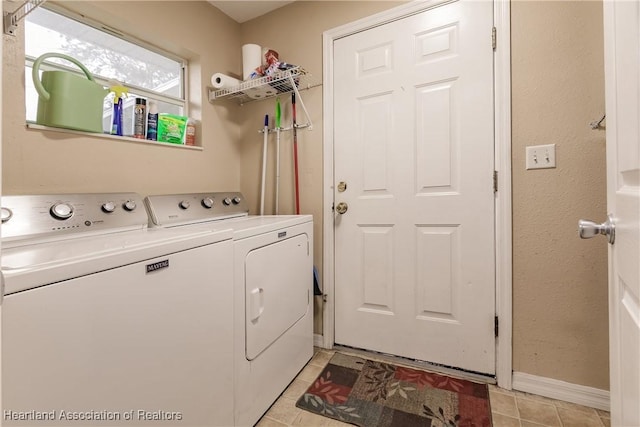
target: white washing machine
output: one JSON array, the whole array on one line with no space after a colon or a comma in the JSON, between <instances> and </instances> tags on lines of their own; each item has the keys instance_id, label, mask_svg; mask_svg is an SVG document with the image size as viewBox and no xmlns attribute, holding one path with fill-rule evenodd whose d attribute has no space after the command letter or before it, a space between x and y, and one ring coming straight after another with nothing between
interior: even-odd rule
<instances>
[{"instance_id":1,"label":"white washing machine","mask_svg":"<svg viewBox=\"0 0 640 427\"><path fill-rule=\"evenodd\" d=\"M313 354L313 314L312 295L313 273L313 224L311 215L249 216L247 204L240 193L197 193L193 194L149 196L145 200L153 226L197 230L223 226L233 229L234 309L234 346L235 426L250 426L256 423L310 359Z\"/></svg>"},{"instance_id":2,"label":"white washing machine","mask_svg":"<svg viewBox=\"0 0 640 427\"><path fill-rule=\"evenodd\" d=\"M2 321L2 389L3 425L8 426L105 426L230 426L234 421L232 388L233 340L232 233L229 229L185 230L147 229L148 218L141 197L134 193L106 194L7 196L2 197L2 271L4 278Z\"/></svg>"}]
</instances>

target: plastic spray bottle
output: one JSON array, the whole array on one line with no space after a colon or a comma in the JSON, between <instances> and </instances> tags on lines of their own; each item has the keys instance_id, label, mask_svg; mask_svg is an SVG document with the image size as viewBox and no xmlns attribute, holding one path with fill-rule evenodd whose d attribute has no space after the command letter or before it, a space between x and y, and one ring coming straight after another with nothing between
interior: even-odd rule
<instances>
[{"instance_id":1,"label":"plastic spray bottle","mask_svg":"<svg viewBox=\"0 0 640 427\"><path fill-rule=\"evenodd\" d=\"M156 141L157 139L158 115L158 111L156 102L150 100L149 105L147 123L147 130L146 139Z\"/></svg>"},{"instance_id":2,"label":"plastic spray bottle","mask_svg":"<svg viewBox=\"0 0 640 427\"><path fill-rule=\"evenodd\" d=\"M123 136L123 98L128 97L128 89L120 84L116 84L110 87L110 89L115 95L114 99L113 118L111 133L112 135L116 135Z\"/></svg>"}]
</instances>

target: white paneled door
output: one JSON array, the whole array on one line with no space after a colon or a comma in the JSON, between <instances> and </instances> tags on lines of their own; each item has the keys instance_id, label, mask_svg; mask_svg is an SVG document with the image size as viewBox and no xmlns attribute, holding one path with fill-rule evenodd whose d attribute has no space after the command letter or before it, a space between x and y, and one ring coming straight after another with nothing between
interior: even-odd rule
<instances>
[{"instance_id":1,"label":"white paneled door","mask_svg":"<svg viewBox=\"0 0 640 427\"><path fill-rule=\"evenodd\" d=\"M423 360L486 374L495 374L495 343L494 326L495 302L494 199L494 141L493 52L491 38L493 23L493 3L489 1L460 1L446 4L334 41L334 164L336 221L335 227L335 343Z\"/></svg>"},{"instance_id":2,"label":"white paneled door","mask_svg":"<svg viewBox=\"0 0 640 427\"><path fill-rule=\"evenodd\" d=\"M608 207L615 229L615 241L609 247L609 284L611 420L613 426L640 426L640 190L640 6L639 2L613 1L604 1L606 108Z\"/></svg>"}]
</instances>

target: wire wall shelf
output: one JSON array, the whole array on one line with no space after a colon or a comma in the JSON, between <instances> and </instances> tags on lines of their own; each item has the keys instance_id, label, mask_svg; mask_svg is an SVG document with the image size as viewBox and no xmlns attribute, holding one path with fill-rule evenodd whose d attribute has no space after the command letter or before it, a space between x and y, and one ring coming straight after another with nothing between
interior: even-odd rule
<instances>
[{"instance_id":1,"label":"wire wall shelf","mask_svg":"<svg viewBox=\"0 0 640 427\"><path fill-rule=\"evenodd\" d=\"M37 8L47 0L27 0L17 9L12 13L4 12L3 19L4 34L15 36L15 33L18 28L18 23L23 19L30 13Z\"/></svg>"},{"instance_id":2,"label":"wire wall shelf","mask_svg":"<svg viewBox=\"0 0 640 427\"><path fill-rule=\"evenodd\" d=\"M241 105L250 102L270 98L281 94L299 90L308 89L312 87L310 80L311 76L302 67L297 67L277 72L270 76L266 76L245 81L238 85L233 87L219 89L209 88L209 102L224 99L232 99Z\"/></svg>"}]
</instances>

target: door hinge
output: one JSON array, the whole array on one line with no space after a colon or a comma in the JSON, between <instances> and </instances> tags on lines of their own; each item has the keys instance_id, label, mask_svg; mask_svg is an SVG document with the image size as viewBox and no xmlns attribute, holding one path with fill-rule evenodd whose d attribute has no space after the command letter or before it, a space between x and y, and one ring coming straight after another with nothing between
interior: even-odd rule
<instances>
[{"instance_id":1,"label":"door hinge","mask_svg":"<svg viewBox=\"0 0 640 427\"><path fill-rule=\"evenodd\" d=\"M494 331L495 337L498 337L499 333L499 321L498 316L495 316L494 319Z\"/></svg>"},{"instance_id":2,"label":"door hinge","mask_svg":"<svg viewBox=\"0 0 640 427\"><path fill-rule=\"evenodd\" d=\"M496 27L492 27L492 48L495 52L496 49L497 41L497 31Z\"/></svg>"},{"instance_id":3,"label":"door hinge","mask_svg":"<svg viewBox=\"0 0 640 427\"><path fill-rule=\"evenodd\" d=\"M494 193L498 191L498 173L499 172L495 171L493 173L493 187Z\"/></svg>"}]
</instances>

